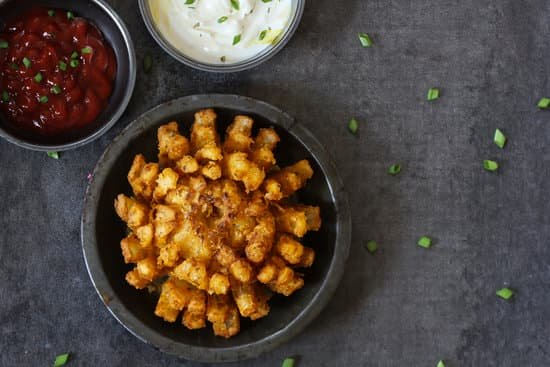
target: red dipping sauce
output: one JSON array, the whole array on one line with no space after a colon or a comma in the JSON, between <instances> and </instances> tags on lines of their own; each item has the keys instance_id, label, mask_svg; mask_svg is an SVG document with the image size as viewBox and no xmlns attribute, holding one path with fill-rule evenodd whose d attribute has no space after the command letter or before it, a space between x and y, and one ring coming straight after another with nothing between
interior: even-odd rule
<instances>
[{"instance_id":1,"label":"red dipping sauce","mask_svg":"<svg viewBox=\"0 0 550 367\"><path fill-rule=\"evenodd\" d=\"M9 121L17 127L43 135L54 135L73 131L92 123L105 108L112 93L117 67L115 55L112 48L104 39L100 31L91 23L64 10L40 8L31 8L10 21L4 31L0 35L0 108Z\"/></svg>"}]
</instances>

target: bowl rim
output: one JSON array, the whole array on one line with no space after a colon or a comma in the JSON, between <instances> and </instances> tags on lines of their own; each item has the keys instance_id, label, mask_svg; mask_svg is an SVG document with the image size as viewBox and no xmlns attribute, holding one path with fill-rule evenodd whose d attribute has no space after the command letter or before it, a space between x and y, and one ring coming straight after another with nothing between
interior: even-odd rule
<instances>
[{"instance_id":1,"label":"bowl rim","mask_svg":"<svg viewBox=\"0 0 550 367\"><path fill-rule=\"evenodd\" d=\"M283 36L275 46L264 51L258 54L253 57L237 63L225 65L225 64L220 65L204 63L189 57L170 44L154 24L148 4L148 0L138 0L140 12L144 22L150 34L160 47L172 57L185 65L198 70L216 73L230 73L244 71L255 67L265 62L273 57L283 49L294 35L301 21L304 11L306 0L292 0L297 2L296 11L291 22Z\"/></svg>"},{"instance_id":2,"label":"bowl rim","mask_svg":"<svg viewBox=\"0 0 550 367\"><path fill-rule=\"evenodd\" d=\"M137 72L137 63L134 45L129 31L123 20L113 8L103 0L89 0L101 8L113 20L122 36L129 55L129 75L127 87L124 93L124 98L108 121L90 134L72 142L61 144L44 144L32 143L11 134L0 126L0 136L9 142L23 148L36 151L65 151L81 147L95 140L107 132L121 117L125 111L131 99L135 87Z\"/></svg>"},{"instance_id":3,"label":"bowl rim","mask_svg":"<svg viewBox=\"0 0 550 367\"><path fill-rule=\"evenodd\" d=\"M265 102L243 96L222 94L185 96L159 105L144 113L126 127L105 150L94 169L92 178L86 191L81 221L81 243L86 267L91 281L102 302L117 321L132 334L142 341L166 353L190 360L208 363L239 361L256 357L288 341L302 331L321 311L331 299L342 277L351 246L351 214L347 197L342 181L330 156L318 140L304 127L293 118L281 110ZM130 142L158 123L164 110L174 105L182 111L212 107L232 109L244 113L251 113L262 116L274 124L286 130L302 143L319 165L327 182L336 213L336 244L327 274L322 280L320 287L311 300L290 323L274 333L256 341L238 346L222 348L202 347L176 342L140 322L138 318L131 313L117 297L101 264L95 232L95 218L98 208L99 198L108 173L120 155Z\"/></svg>"}]
</instances>

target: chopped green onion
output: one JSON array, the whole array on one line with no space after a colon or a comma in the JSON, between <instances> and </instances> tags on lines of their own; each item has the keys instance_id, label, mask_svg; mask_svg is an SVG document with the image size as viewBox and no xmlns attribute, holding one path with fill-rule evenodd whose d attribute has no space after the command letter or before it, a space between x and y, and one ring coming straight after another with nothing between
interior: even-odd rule
<instances>
[{"instance_id":1,"label":"chopped green onion","mask_svg":"<svg viewBox=\"0 0 550 367\"><path fill-rule=\"evenodd\" d=\"M0 49L7 49L9 46L8 42L4 40L0 40Z\"/></svg>"},{"instance_id":2,"label":"chopped green onion","mask_svg":"<svg viewBox=\"0 0 550 367\"><path fill-rule=\"evenodd\" d=\"M550 98L548 98L544 97L543 99L542 97L538 103L538 107L541 109L548 109L550 106Z\"/></svg>"},{"instance_id":3,"label":"chopped green onion","mask_svg":"<svg viewBox=\"0 0 550 367\"><path fill-rule=\"evenodd\" d=\"M93 52L91 51L93 51L91 47L87 46L83 48L82 47L81 53L84 54L89 54Z\"/></svg>"},{"instance_id":4,"label":"chopped green onion","mask_svg":"<svg viewBox=\"0 0 550 367\"><path fill-rule=\"evenodd\" d=\"M61 61L59 63L59 69L63 71L66 71L67 69L67 64L65 62Z\"/></svg>"},{"instance_id":5,"label":"chopped green onion","mask_svg":"<svg viewBox=\"0 0 550 367\"><path fill-rule=\"evenodd\" d=\"M295 360L292 358L286 358L283 362L282 367L294 367Z\"/></svg>"},{"instance_id":6,"label":"chopped green onion","mask_svg":"<svg viewBox=\"0 0 550 367\"><path fill-rule=\"evenodd\" d=\"M349 131L353 134L356 134L358 129L358 121L354 118L353 118L349 121L348 126Z\"/></svg>"},{"instance_id":7,"label":"chopped green onion","mask_svg":"<svg viewBox=\"0 0 550 367\"><path fill-rule=\"evenodd\" d=\"M445 365L443 361L444 360L440 360L437 364L437 366L435 367L445 367Z\"/></svg>"},{"instance_id":8,"label":"chopped green onion","mask_svg":"<svg viewBox=\"0 0 550 367\"><path fill-rule=\"evenodd\" d=\"M73 68L75 68L79 65L79 61L77 60L71 60L70 62L70 66Z\"/></svg>"},{"instance_id":9,"label":"chopped green onion","mask_svg":"<svg viewBox=\"0 0 550 367\"><path fill-rule=\"evenodd\" d=\"M22 61L24 65L27 69L31 67L32 63L27 57L24 57Z\"/></svg>"},{"instance_id":10,"label":"chopped green onion","mask_svg":"<svg viewBox=\"0 0 550 367\"><path fill-rule=\"evenodd\" d=\"M378 245L376 241L372 240L371 240L366 243L366 248L368 252L372 254L376 252L378 248Z\"/></svg>"},{"instance_id":11,"label":"chopped green onion","mask_svg":"<svg viewBox=\"0 0 550 367\"><path fill-rule=\"evenodd\" d=\"M41 73L39 71L35 76L34 78L35 82L40 83L43 79L43 77Z\"/></svg>"},{"instance_id":12,"label":"chopped green onion","mask_svg":"<svg viewBox=\"0 0 550 367\"><path fill-rule=\"evenodd\" d=\"M39 98L39 102L42 103L47 103L49 100L50 99L46 96L42 96Z\"/></svg>"},{"instance_id":13,"label":"chopped green onion","mask_svg":"<svg viewBox=\"0 0 550 367\"><path fill-rule=\"evenodd\" d=\"M72 59L76 59L80 56L79 55L77 51L74 51L71 55L70 59L71 58Z\"/></svg>"},{"instance_id":14,"label":"chopped green onion","mask_svg":"<svg viewBox=\"0 0 550 367\"><path fill-rule=\"evenodd\" d=\"M496 291L496 295L503 299L508 300L514 295L514 293L511 289L507 288L503 288Z\"/></svg>"},{"instance_id":15,"label":"chopped green onion","mask_svg":"<svg viewBox=\"0 0 550 367\"><path fill-rule=\"evenodd\" d=\"M222 23L223 23L228 20L228 17L227 16L223 16L221 17L216 21L221 24Z\"/></svg>"},{"instance_id":16,"label":"chopped green onion","mask_svg":"<svg viewBox=\"0 0 550 367\"><path fill-rule=\"evenodd\" d=\"M153 60L151 54L147 53L146 53L143 60L143 65L145 73L149 73L152 69L153 64Z\"/></svg>"},{"instance_id":17,"label":"chopped green onion","mask_svg":"<svg viewBox=\"0 0 550 367\"><path fill-rule=\"evenodd\" d=\"M267 3L273 1L271 0L262 0L262 2Z\"/></svg>"},{"instance_id":18,"label":"chopped green onion","mask_svg":"<svg viewBox=\"0 0 550 367\"><path fill-rule=\"evenodd\" d=\"M194 3L196 1L194 0L186 0L185 3L185 5L190 5Z\"/></svg>"},{"instance_id":19,"label":"chopped green onion","mask_svg":"<svg viewBox=\"0 0 550 367\"><path fill-rule=\"evenodd\" d=\"M48 10L48 14L51 18L52 17L55 15L55 11L53 10Z\"/></svg>"},{"instance_id":20,"label":"chopped green onion","mask_svg":"<svg viewBox=\"0 0 550 367\"><path fill-rule=\"evenodd\" d=\"M499 165L496 161L490 160L484 160L483 163L484 168L488 171L492 171L493 172L499 169Z\"/></svg>"},{"instance_id":21,"label":"chopped green onion","mask_svg":"<svg viewBox=\"0 0 550 367\"><path fill-rule=\"evenodd\" d=\"M439 98L439 94L440 92L438 88L430 88L427 94L427 100L430 101L435 100Z\"/></svg>"},{"instance_id":22,"label":"chopped green onion","mask_svg":"<svg viewBox=\"0 0 550 367\"><path fill-rule=\"evenodd\" d=\"M231 4L231 5L235 10L239 10L240 9L240 5L239 0L230 0Z\"/></svg>"},{"instance_id":23,"label":"chopped green onion","mask_svg":"<svg viewBox=\"0 0 550 367\"><path fill-rule=\"evenodd\" d=\"M388 172L389 174L394 176L400 173L401 171L401 165L399 164L395 164L391 166L390 166L388 170Z\"/></svg>"},{"instance_id":24,"label":"chopped green onion","mask_svg":"<svg viewBox=\"0 0 550 367\"><path fill-rule=\"evenodd\" d=\"M8 102L9 100L9 93L7 91L3 91L2 94L2 99L4 102Z\"/></svg>"},{"instance_id":25,"label":"chopped green onion","mask_svg":"<svg viewBox=\"0 0 550 367\"><path fill-rule=\"evenodd\" d=\"M69 11L66 13L67 19L72 20L74 19L74 14L70 11Z\"/></svg>"},{"instance_id":26,"label":"chopped green onion","mask_svg":"<svg viewBox=\"0 0 550 367\"><path fill-rule=\"evenodd\" d=\"M54 367L59 367L64 365L67 363L69 355L68 353L64 354L63 354L56 356L54 364ZM54 152L48 152L48 156L52 157L51 156L50 153L55 153L56 157L58 153ZM58 156L57 158L54 159L58 159Z\"/></svg>"},{"instance_id":27,"label":"chopped green onion","mask_svg":"<svg viewBox=\"0 0 550 367\"><path fill-rule=\"evenodd\" d=\"M10 66L12 69L17 70L19 69L19 66L15 63L11 63Z\"/></svg>"},{"instance_id":28,"label":"chopped green onion","mask_svg":"<svg viewBox=\"0 0 550 367\"><path fill-rule=\"evenodd\" d=\"M260 41L264 39L267 33L267 30L264 30L260 32L259 39Z\"/></svg>"},{"instance_id":29,"label":"chopped green onion","mask_svg":"<svg viewBox=\"0 0 550 367\"><path fill-rule=\"evenodd\" d=\"M494 142L499 148L503 149L506 143L507 139L505 135L503 134L501 130L497 128L495 131L494 138Z\"/></svg>"},{"instance_id":30,"label":"chopped green onion","mask_svg":"<svg viewBox=\"0 0 550 367\"><path fill-rule=\"evenodd\" d=\"M234 36L233 41L233 45L235 45L239 43L241 39L241 34L237 34L239 35Z\"/></svg>"},{"instance_id":31,"label":"chopped green onion","mask_svg":"<svg viewBox=\"0 0 550 367\"><path fill-rule=\"evenodd\" d=\"M428 236L423 236L418 240L417 244L421 247L426 248L430 248L432 244L432 242L431 238L427 237Z\"/></svg>"},{"instance_id":32,"label":"chopped green onion","mask_svg":"<svg viewBox=\"0 0 550 367\"><path fill-rule=\"evenodd\" d=\"M361 43L362 47L366 48L371 47L373 43L371 37L366 33L358 33L358 36Z\"/></svg>"},{"instance_id":33,"label":"chopped green onion","mask_svg":"<svg viewBox=\"0 0 550 367\"><path fill-rule=\"evenodd\" d=\"M54 94L61 94L62 90L58 85L55 85L51 88L51 92Z\"/></svg>"}]
</instances>

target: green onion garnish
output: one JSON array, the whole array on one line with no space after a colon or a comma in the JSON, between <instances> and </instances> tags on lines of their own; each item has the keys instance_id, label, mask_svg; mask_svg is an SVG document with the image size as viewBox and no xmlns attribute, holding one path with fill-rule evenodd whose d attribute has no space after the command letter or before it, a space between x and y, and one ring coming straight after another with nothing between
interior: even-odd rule
<instances>
[{"instance_id":1,"label":"green onion garnish","mask_svg":"<svg viewBox=\"0 0 550 367\"><path fill-rule=\"evenodd\" d=\"M82 47L81 53L84 54L89 54L93 52L91 51L93 51L91 47L87 46L83 48Z\"/></svg>"},{"instance_id":2,"label":"green onion garnish","mask_svg":"<svg viewBox=\"0 0 550 367\"><path fill-rule=\"evenodd\" d=\"M222 23L223 23L228 20L228 17L227 16L223 16L221 17L216 21L221 24Z\"/></svg>"},{"instance_id":3,"label":"green onion garnish","mask_svg":"<svg viewBox=\"0 0 550 367\"><path fill-rule=\"evenodd\" d=\"M15 70L18 70L19 68L19 66L15 63L10 63L10 67Z\"/></svg>"},{"instance_id":4,"label":"green onion garnish","mask_svg":"<svg viewBox=\"0 0 550 367\"><path fill-rule=\"evenodd\" d=\"M444 360L440 360L437 364L437 366L435 367L445 367L445 365L443 361Z\"/></svg>"},{"instance_id":5,"label":"green onion garnish","mask_svg":"<svg viewBox=\"0 0 550 367\"><path fill-rule=\"evenodd\" d=\"M259 39L260 41L264 39L267 33L267 30L262 30L264 31L261 31L259 35Z\"/></svg>"},{"instance_id":6,"label":"green onion garnish","mask_svg":"<svg viewBox=\"0 0 550 367\"><path fill-rule=\"evenodd\" d=\"M439 98L439 94L440 92L438 88L430 88L427 94L427 100L430 101L435 100Z\"/></svg>"},{"instance_id":7,"label":"green onion garnish","mask_svg":"<svg viewBox=\"0 0 550 367\"><path fill-rule=\"evenodd\" d=\"M366 33L358 33L358 36L361 43L362 47L366 48L371 47L373 43L371 37Z\"/></svg>"},{"instance_id":8,"label":"green onion garnish","mask_svg":"<svg viewBox=\"0 0 550 367\"><path fill-rule=\"evenodd\" d=\"M507 288L503 288L496 291L496 295L503 299L508 300L514 295L514 293L511 289Z\"/></svg>"},{"instance_id":9,"label":"green onion garnish","mask_svg":"<svg viewBox=\"0 0 550 367\"><path fill-rule=\"evenodd\" d=\"M56 356L54 364L54 367L59 367L65 365L68 360L69 354L67 353L65 354L63 354ZM52 157L53 158L58 159L57 152L48 152L48 156ZM55 153L56 157L54 157L51 155L49 154L52 154Z\"/></svg>"},{"instance_id":10,"label":"green onion garnish","mask_svg":"<svg viewBox=\"0 0 550 367\"><path fill-rule=\"evenodd\" d=\"M42 103L47 103L49 100L47 96L42 96L39 98L39 102Z\"/></svg>"},{"instance_id":11,"label":"green onion garnish","mask_svg":"<svg viewBox=\"0 0 550 367\"><path fill-rule=\"evenodd\" d=\"M376 252L378 248L378 245L376 241L372 240L371 240L366 243L366 248L368 252L372 254Z\"/></svg>"},{"instance_id":12,"label":"green onion garnish","mask_svg":"<svg viewBox=\"0 0 550 367\"><path fill-rule=\"evenodd\" d=\"M79 55L77 51L74 51L71 55L70 59L71 58L72 59L76 59L80 56Z\"/></svg>"},{"instance_id":13,"label":"green onion garnish","mask_svg":"<svg viewBox=\"0 0 550 367\"><path fill-rule=\"evenodd\" d=\"M417 244L421 247L426 248L430 248L432 243L432 242L430 238L426 236L422 236L418 241Z\"/></svg>"},{"instance_id":14,"label":"green onion garnish","mask_svg":"<svg viewBox=\"0 0 550 367\"><path fill-rule=\"evenodd\" d=\"M53 10L48 10L48 14L51 18L52 17L55 15L55 11Z\"/></svg>"},{"instance_id":15,"label":"green onion garnish","mask_svg":"<svg viewBox=\"0 0 550 367\"><path fill-rule=\"evenodd\" d=\"M495 131L494 138L494 142L499 148L503 149L506 143L507 139L503 133L497 128Z\"/></svg>"},{"instance_id":16,"label":"green onion garnish","mask_svg":"<svg viewBox=\"0 0 550 367\"><path fill-rule=\"evenodd\" d=\"M73 68L75 68L79 65L79 61L77 60L71 60L70 62L70 66Z\"/></svg>"},{"instance_id":17,"label":"green onion garnish","mask_svg":"<svg viewBox=\"0 0 550 367\"><path fill-rule=\"evenodd\" d=\"M401 172L401 168L400 164L395 164L391 166L390 166L388 170L388 172L389 174L394 176L400 173Z\"/></svg>"},{"instance_id":18,"label":"green onion garnish","mask_svg":"<svg viewBox=\"0 0 550 367\"><path fill-rule=\"evenodd\" d=\"M185 3L185 5L190 5L194 3L196 1L194 0L186 0Z\"/></svg>"},{"instance_id":19,"label":"green onion garnish","mask_svg":"<svg viewBox=\"0 0 550 367\"><path fill-rule=\"evenodd\" d=\"M492 171L493 172L499 169L499 165L496 161L490 160L484 160L483 163L484 168L488 171Z\"/></svg>"},{"instance_id":20,"label":"green onion garnish","mask_svg":"<svg viewBox=\"0 0 550 367\"><path fill-rule=\"evenodd\" d=\"M294 367L294 362L296 361L292 358L286 358L283 362L282 367Z\"/></svg>"},{"instance_id":21,"label":"green onion garnish","mask_svg":"<svg viewBox=\"0 0 550 367\"><path fill-rule=\"evenodd\" d=\"M51 88L51 92L54 94L61 94L62 90L58 85L55 85Z\"/></svg>"},{"instance_id":22,"label":"green onion garnish","mask_svg":"<svg viewBox=\"0 0 550 367\"><path fill-rule=\"evenodd\" d=\"M143 65L145 73L149 73L150 72L152 68L153 62L152 56L148 53L146 54L145 55L143 61Z\"/></svg>"},{"instance_id":23,"label":"green onion garnish","mask_svg":"<svg viewBox=\"0 0 550 367\"><path fill-rule=\"evenodd\" d=\"M271 0L262 0L262 2L267 3L273 1Z\"/></svg>"},{"instance_id":24,"label":"green onion garnish","mask_svg":"<svg viewBox=\"0 0 550 367\"><path fill-rule=\"evenodd\" d=\"M39 71L34 77L35 82L40 83L43 79L43 77L41 73Z\"/></svg>"},{"instance_id":25,"label":"green onion garnish","mask_svg":"<svg viewBox=\"0 0 550 367\"><path fill-rule=\"evenodd\" d=\"M230 0L231 4L231 5L235 10L239 10L240 9L240 5L239 0Z\"/></svg>"},{"instance_id":26,"label":"green onion garnish","mask_svg":"<svg viewBox=\"0 0 550 367\"><path fill-rule=\"evenodd\" d=\"M61 61L59 63L59 69L63 71L66 71L67 69L67 64L65 62Z\"/></svg>"},{"instance_id":27,"label":"green onion garnish","mask_svg":"<svg viewBox=\"0 0 550 367\"><path fill-rule=\"evenodd\" d=\"M0 49L7 49L9 46L8 42L4 40L0 40Z\"/></svg>"},{"instance_id":28,"label":"green onion garnish","mask_svg":"<svg viewBox=\"0 0 550 367\"><path fill-rule=\"evenodd\" d=\"M548 98L544 97L543 99L542 97L538 103L538 108L543 109L548 109L550 106L550 98Z\"/></svg>"},{"instance_id":29,"label":"green onion garnish","mask_svg":"<svg viewBox=\"0 0 550 367\"><path fill-rule=\"evenodd\" d=\"M2 94L2 99L4 102L8 102L9 100L9 93L7 91L3 91Z\"/></svg>"},{"instance_id":30,"label":"green onion garnish","mask_svg":"<svg viewBox=\"0 0 550 367\"><path fill-rule=\"evenodd\" d=\"M67 19L72 20L74 19L74 14L70 11L69 11L66 13Z\"/></svg>"},{"instance_id":31,"label":"green onion garnish","mask_svg":"<svg viewBox=\"0 0 550 367\"><path fill-rule=\"evenodd\" d=\"M24 57L22 61L24 65L27 69L31 67L32 63L27 57Z\"/></svg>"},{"instance_id":32,"label":"green onion garnish","mask_svg":"<svg viewBox=\"0 0 550 367\"><path fill-rule=\"evenodd\" d=\"M349 121L348 126L349 131L353 134L356 134L358 130L358 121L354 118L353 118Z\"/></svg>"},{"instance_id":33,"label":"green onion garnish","mask_svg":"<svg viewBox=\"0 0 550 367\"><path fill-rule=\"evenodd\" d=\"M234 36L233 41L233 46L239 43L241 39L241 34L237 34L239 35Z\"/></svg>"}]
</instances>

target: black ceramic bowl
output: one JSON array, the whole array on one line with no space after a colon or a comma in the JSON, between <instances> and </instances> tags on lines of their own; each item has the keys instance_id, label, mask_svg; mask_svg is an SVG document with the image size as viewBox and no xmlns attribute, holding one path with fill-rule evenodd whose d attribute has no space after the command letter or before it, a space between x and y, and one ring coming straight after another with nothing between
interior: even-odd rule
<instances>
[{"instance_id":1,"label":"black ceramic bowl","mask_svg":"<svg viewBox=\"0 0 550 367\"><path fill-rule=\"evenodd\" d=\"M117 320L135 336L165 352L187 359L205 362L236 361L254 357L292 338L314 319L331 298L341 278L350 247L350 212L342 184L332 161L318 141L301 125L282 111L263 102L244 97L231 95L200 95L180 98L150 110L128 126L111 144L100 159L94 171L92 180L87 190L81 226L81 236L84 255L91 280L105 305ZM289 297L276 296L270 301L271 311L265 318L252 322L242 319L241 333L228 340L214 336L211 327L191 332L178 323L170 324L154 315L157 296L135 289L126 283L125 275L132 267L125 264L122 257L119 242L126 234L125 224L115 214L113 203L117 193L132 194L126 176L135 154L144 153L149 162L156 160L156 134L158 126L174 120L179 122L181 132L187 135L195 111L212 106L217 111L219 132L223 132L236 114L247 114L255 119L255 128L274 127L281 138L276 154L279 164L283 166L304 158L310 160L315 172L314 176L298 194L301 202L321 206L323 224L320 231L306 235L303 243L315 249L317 255L313 267L305 272L305 287Z\"/></svg>"},{"instance_id":2,"label":"black ceramic bowl","mask_svg":"<svg viewBox=\"0 0 550 367\"><path fill-rule=\"evenodd\" d=\"M12 16L30 7L35 6L70 10L77 16L85 18L97 26L113 49L117 60L117 70L115 84L108 105L98 117L95 122L84 128L72 133L47 137L18 130L8 123L5 116L0 112L0 136L11 142L24 148L42 151L59 151L73 149L88 143L102 135L117 122L126 108L132 95L136 78L136 61L133 43L129 33L123 21L105 1L101 0L0 0L0 29L2 29Z\"/></svg>"}]
</instances>

